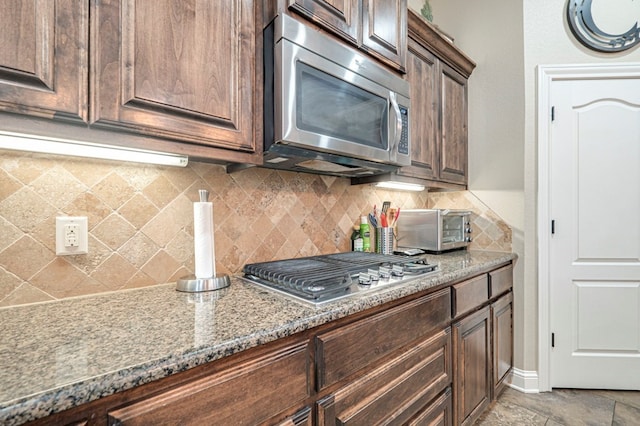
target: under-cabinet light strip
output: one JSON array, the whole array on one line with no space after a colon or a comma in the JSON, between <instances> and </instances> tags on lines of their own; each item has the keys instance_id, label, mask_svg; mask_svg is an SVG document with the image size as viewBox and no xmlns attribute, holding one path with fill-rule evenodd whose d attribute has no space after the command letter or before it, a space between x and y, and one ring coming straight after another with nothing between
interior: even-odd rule
<instances>
[{"instance_id":1,"label":"under-cabinet light strip","mask_svg":"<svg viewBox=\"0 0 640 426\"><path fill-rule=\"evenodd\" d=\"M401 182L389 181L377 182L375 186L383 188L399 190L416 191L423 191L426 186L418 184Z\"/></svg>"},{"instance_id":2,"label":"under-cabinet light strip","mask_svg":"<svg viewBox=\"0 0 640 426\"><path fill-rule=\"evenodd\" d=\"M6 132L0 132L0 149L15 150L48 154L102 159L162 165L184 167L188 164L188 156L154 151L134 149L125 147L118 147L78 141Z\"/></svg>"}]
</instances>

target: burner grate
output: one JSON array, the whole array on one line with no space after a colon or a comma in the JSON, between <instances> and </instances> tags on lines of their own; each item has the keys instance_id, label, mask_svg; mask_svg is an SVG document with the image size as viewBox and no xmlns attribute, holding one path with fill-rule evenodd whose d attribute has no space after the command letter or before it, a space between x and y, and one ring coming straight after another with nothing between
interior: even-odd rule
<instances>
[{"instance_id":1,"label":"burner grate","mask_svg":"<svg viewBox=\"0 0 640 426\"><path fill-rule=\"evenodd\" d=\"M365 272L370 268L377 268L381 266L390 266L394 264L406 264L415 262L415 258L410 258L402 256L360 252L347 252L334 254L248 264L244 267L243 271L246 277L260 283L312 301L325 300L331 299L348 293L353 284L357 282L357 275L361 272Z\"/></svg>"}]
</instances>

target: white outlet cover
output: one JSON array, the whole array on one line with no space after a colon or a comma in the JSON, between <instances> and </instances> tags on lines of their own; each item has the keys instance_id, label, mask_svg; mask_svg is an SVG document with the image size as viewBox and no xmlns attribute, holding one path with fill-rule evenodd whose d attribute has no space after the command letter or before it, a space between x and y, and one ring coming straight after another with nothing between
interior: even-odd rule
<instances>
[{"instance_id":1,"label":"white outlet cover","mask_svg":"<svg viewBox=\"0 0 640 426\"><path fill-rule=\"evenodd\" d=\"M56 255L71 255L88 254L88 220L86 216L60 216L56 218ZM79 226L78 239L78 246L70 247L65 246L64 230L66 224L76 224Z\"/></svg>"}]
</instances>

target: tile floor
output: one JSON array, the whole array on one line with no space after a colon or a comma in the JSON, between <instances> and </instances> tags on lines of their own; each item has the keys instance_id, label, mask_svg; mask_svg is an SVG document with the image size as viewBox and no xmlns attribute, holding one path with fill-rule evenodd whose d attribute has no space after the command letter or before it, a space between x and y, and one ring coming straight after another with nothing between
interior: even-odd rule
<instances>
[{"instance_id":1,"label":"tile floor","mask_svg":"<svg viewBox=\"0 0 640 426\"><path fill-rule=\"evenodd\" d=\"M564 425L569 426L576 425L619 425L640 426L640 391L620 391L557 389L549 393L525 394L515 390L507 388L494 404L483 415L475 424L484 426L505 425L536 425L555 426Z\"/></svg>"}]
</instances>

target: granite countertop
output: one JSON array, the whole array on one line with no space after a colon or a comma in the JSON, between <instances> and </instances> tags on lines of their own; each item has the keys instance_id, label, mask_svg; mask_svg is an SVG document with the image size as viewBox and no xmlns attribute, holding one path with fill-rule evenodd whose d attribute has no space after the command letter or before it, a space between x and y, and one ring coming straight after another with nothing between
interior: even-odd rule
<instances>
[{"instance_id":1,"label":"granite countertop","mask_svg":"<svg viewBox=\"0 0 640 426\"><path fill-rule=\"evenodd\" d=\"M1 309L2 341L0 348L0 424L17 425L159 379L188 369L358 312L433 287L473 275L483 270L515 259L515 255L508 253L464 251L428 257L429 262L439 264L439 272L414 281L316 307L292 300L233 276L231 286L221 291L191 294L177 292L173 283L138 289Z\"/></svg>"}]
</instances>

